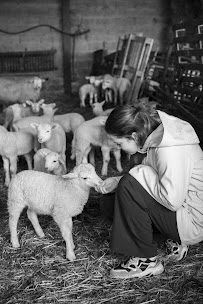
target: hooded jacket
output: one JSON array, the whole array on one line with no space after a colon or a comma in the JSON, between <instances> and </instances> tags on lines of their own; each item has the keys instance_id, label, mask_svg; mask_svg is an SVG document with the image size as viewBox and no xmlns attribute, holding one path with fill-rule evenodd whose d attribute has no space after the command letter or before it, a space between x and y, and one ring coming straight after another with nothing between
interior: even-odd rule
<instances>
[{"instance_id":1,"label":"hooded jacket","mask_svg":"<svg viewBox=\"0 0 203 304\"><path fill-rule=\"evenodd\" d=\"M203 241L203 152L199 144L199 140L193 128L189 123L178 118L167 114L161 111L158 111L162 124L149 135L140 153L147 153L141 164L132 168L129 172L146 190L156 201L171 210L176 212L178 232L183 245L188 245L197 243Z\"/></svg>"}]
</instances>

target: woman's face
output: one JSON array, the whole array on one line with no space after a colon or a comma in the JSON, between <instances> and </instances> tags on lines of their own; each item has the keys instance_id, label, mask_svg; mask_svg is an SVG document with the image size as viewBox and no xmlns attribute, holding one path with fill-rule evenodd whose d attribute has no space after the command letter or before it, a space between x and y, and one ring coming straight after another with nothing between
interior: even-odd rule
<instances>
[{"instance_id":1,"label":"woman's face","mask_svg":"<svg viewBox=\"0 0 203 304\"><path fill-rule=\"evenodd\" d=\"M136 153L137 151L138 153L139 146L138 148L137 142L133 135L132 134L132 138L121 137L117 137L112 135L109 135L109 137L113 142L117 144L119 148L120 148L124 151L130 154L131 155Z\"/></svg>"}]
</instances>

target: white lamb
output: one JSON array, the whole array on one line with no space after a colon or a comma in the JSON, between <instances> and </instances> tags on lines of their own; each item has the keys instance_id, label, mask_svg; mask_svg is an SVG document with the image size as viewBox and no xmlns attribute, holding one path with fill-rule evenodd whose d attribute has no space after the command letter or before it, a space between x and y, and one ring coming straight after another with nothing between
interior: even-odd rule
<instances>
[{"instance_id":1,"label":"white lamb","mask_svg":"<svg viewBox=\"0 0 203 304\"><path fill-rule=\"evenodd\" d=\"M124 99L128 93L131 86L131 85L130 81L126 78L123 77L117 78L110 75L105 75L102 84L102 89L105 90L110 89L113 91L114 97L114 105L116 105L118 101L118 96L119 98L120 104L122 105L124 101Z\"/></svg>"},{"instance_id":2,"label":"white lamb","mask_svg":"<svg viewBox=\"0 0 203 304\"><path fill-rule=\"evenodd\" d=\"M109 139L104 127L107 117L105 116L99 116L87 121L83 123L75 130L72 143L72 150L71 159L76 159L76 165L79 165L84 157L88 158L88 156L91 151L92 147L101 147L102 154L103 158L103 164L101 174L103 175L107 175L109 160L110 162L110 152L112 151L115 157L116 161L116 166L118 171L121 172L123 171L121 164L121 151L118 147L113 141ZM90 162L94 165L95 161L94 162L93 154L90 154L91 158Z\"/></svg>"},{"instance_id":3,"label":"white lamb","mask_svg":"<svg viewBox=\"0 0 203 304\"><path fill-rule=\"evenodd\" d=\"M8 189L8 200L9 222L12 246L16 248L20 246L17 234L17 226L18 220L23 209L27 206L27 215L39 237L44 237L44 233L38 221L37 214L42 214L51 215L59 227L62 235L66 243L66 258L73 262L76 258L74 252L75 245L74 244L72 234L72 218L80 214L89 198L90 188L97 186L102 181L95 171L94 167L90 164L81 164L73 169L73 171L64 176L58 176L36 171L22 171L13 178Z\"/></svg>"},{"instance_id":4,"label":"white lamb","mask_svg":"<svg viewBox=\"0 0 203 304\"><path fill-rule=\"evenodd\" d=\"M42 99L37 102L33 102L29 100L26 100L26 105L20 104L15 104L11 105L6 108L5 107L4 113L5 117L4 122L4 126L6 129L10 129L12 128L12 124L16 122L18 120L24 117L31 116L39 116L40 112L40 106L43 102L44 104L44 99Z\"/></svg>"},{"instance_id":5,"label":"white lamb","mask_svg":"<svg viewBox=\"0 0 203 304\"><path fill-rule=\"evenodd\" d=\"M105 100L101 102L99 102L93 103L91 106L93 110L94 115L97 116L109 116L110 114L114 109L115 108L111 108L109 109L103 110L103 106L105 102Z\"/></svg>"},{"instance_id":6,"label":"white lamb","mask_svg":"<svg viewBox=\"0 0 203 304\"><path fill-rule=\"evenodd\" d=\"M33 100L31 101L36 102L38 99L39 101L42 85L46 80L36 76L34 77L21 77L21 76L17 78L1 77L0 78L0 100L3 104L4 106L7 105L17 103L25 103L27 99L28 100Z\"/></svg>"},{"instance_id":7,"label":"white lamb","mask_svg":"<svg viewBox=\"0 0 203 304\"><path fill-rule=\"evenodd\" d=\"M91 84L85 84L81 86L79 90L80 106L81 107L85 107L85 101L87 97L89 97L89 101L90 105L94 102L97 102L98 98L98 89L95 85Z\"/></svg>"},{"instance_id":8,"label":"white lamb","mask_svg":"<svg viewBox=\"0 0 203 304\"><path fill-rule=\"evenodd\" d=\"M46 148L51 150L51 151L59 153L64 161L65 163L66 159L65 153L66 151L66 136L65 132L62 127L58 124L56 123L48 124L39 124L33 123L32 122L31 127L37 130L37 135L38 141L41 145L41 148Z\"/></svg>"},{"instance_id":9,"label":"white lamb","mask_svg":"<svg viewBox=\"0 0 203 304\"><path fill-rule=\"evenodd\" d=\"M10 179L16 174L17 170L17 162L18 156L24 155L25 158L27 162L28 168L30 170L32 170L32 151L34 147L34 139L33 135L25 131L21 130L22 131L12 132L8 131L5 127L1 126L0 127L0 155L2 156L4 169L5 173L5 185L8 186L10 182Z\"/></svg>"},{"instance_id":10,"label":"white lamb","mask_svg":"<svg viewBox=\"0 0 203 304\"><path fill-rule=\"evenodd\" d=\"M54 152L46 148L41 148L35 153L34 158L34 169L35 171L39 171L49 173L56 175L62 175L66 174L66 165L60 154L56 152Z\"/></svg>"}]
</instances>

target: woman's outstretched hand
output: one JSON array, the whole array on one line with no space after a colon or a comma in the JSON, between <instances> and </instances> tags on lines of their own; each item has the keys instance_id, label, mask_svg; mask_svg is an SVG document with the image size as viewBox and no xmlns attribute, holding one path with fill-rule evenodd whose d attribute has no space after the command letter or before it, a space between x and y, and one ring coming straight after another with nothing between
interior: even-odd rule
<instances>
[{"instance_id":1,"label":"woman's outstretched hand","mask_svg":"<svg viewBox=\"0 0 203 304\"><path fill-rule=\"evenodd\" d=\"M116 178L110 177L108 178L101 183L100 185L95 187L95 190L100 193L105 194L112 192L117 188L118 184L118 180L114 179Z\"/></svg>"}]
</instances>

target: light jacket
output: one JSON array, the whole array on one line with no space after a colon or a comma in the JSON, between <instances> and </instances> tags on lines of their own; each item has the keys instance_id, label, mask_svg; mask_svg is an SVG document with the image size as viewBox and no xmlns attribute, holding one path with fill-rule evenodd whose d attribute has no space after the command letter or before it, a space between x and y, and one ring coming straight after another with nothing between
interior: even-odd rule
<instances>
[{"instance_id":1,"label":"light jacket","mask_svg":"<svg viewBox=\"0 0 203 304\"><path fill-rule=\"evenodd\" d=\"M203 241L203 152L199 144L199 140L193 128L189 123L178 118L167 114L159 110L158 113L162 122L157 129L149 135L140 153L147 153L141 164L132 168L129 172L146 190L156 201L171 210L176 212L178 230L182 244L188 245L197 243Z\"/></svg>"}]
</instances>

